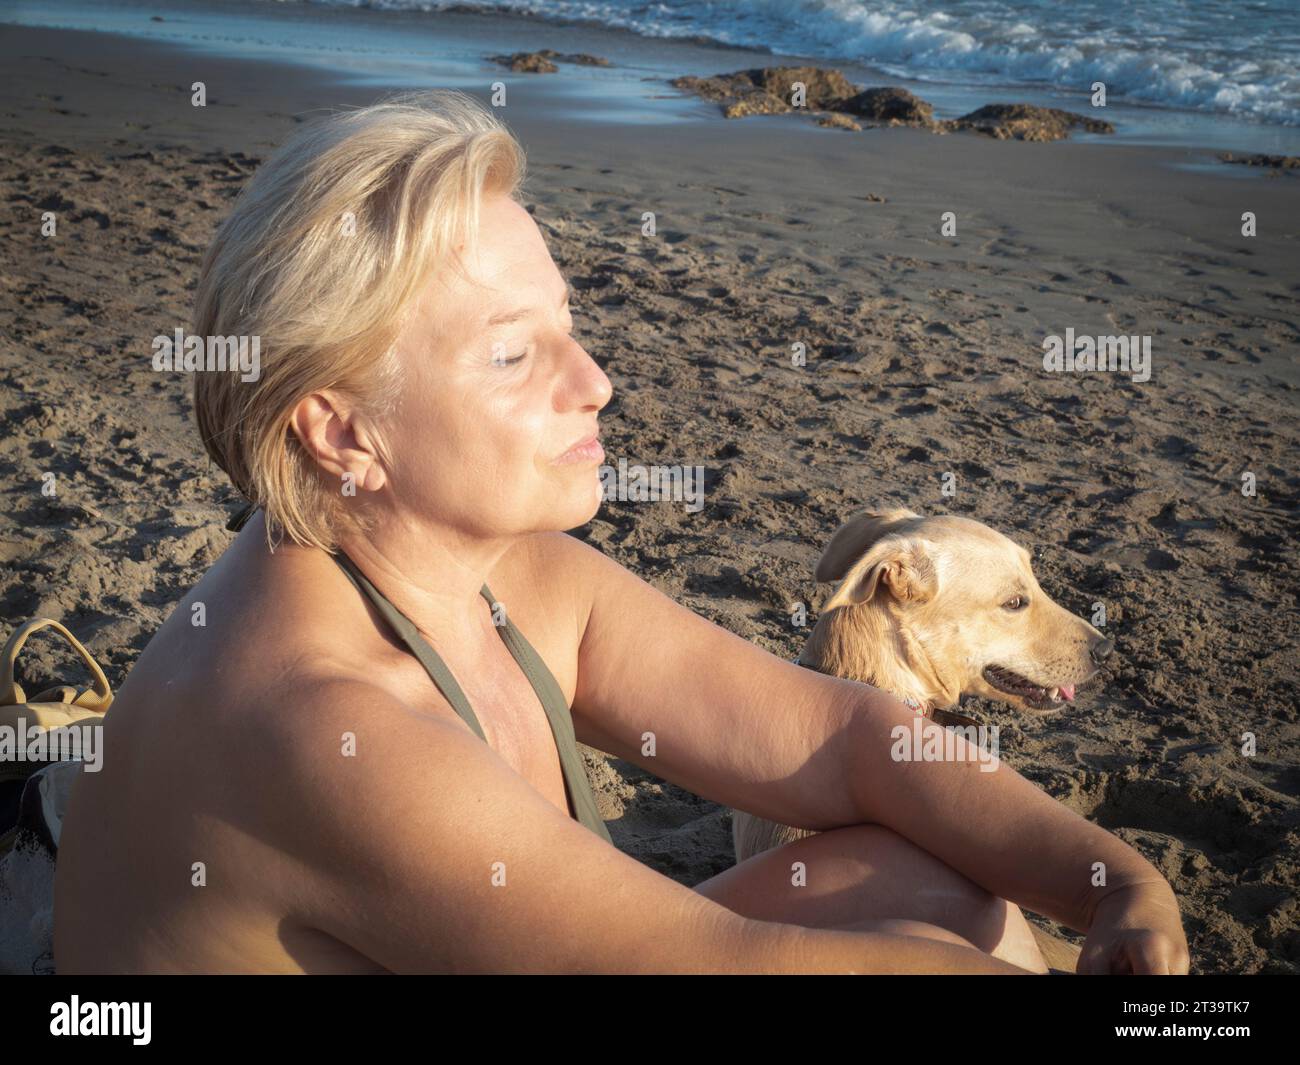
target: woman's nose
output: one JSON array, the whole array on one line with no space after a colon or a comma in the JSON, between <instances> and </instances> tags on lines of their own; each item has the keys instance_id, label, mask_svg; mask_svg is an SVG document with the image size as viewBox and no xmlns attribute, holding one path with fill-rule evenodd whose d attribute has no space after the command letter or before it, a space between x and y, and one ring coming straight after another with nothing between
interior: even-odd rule
<instances>
[{"instance_id":1,"label":"woman's nose","mask_svg":"<svg viewBox=\"0 0 1300 1065\"><path fill-rule=\"evenodd\" d=\"M579 405L600 409L607 405L613 393L612 384L602 369L580 343L574 340L573 347L576 357L570 371L574 376L571 387Z\"/></svg>"}]
</instances>

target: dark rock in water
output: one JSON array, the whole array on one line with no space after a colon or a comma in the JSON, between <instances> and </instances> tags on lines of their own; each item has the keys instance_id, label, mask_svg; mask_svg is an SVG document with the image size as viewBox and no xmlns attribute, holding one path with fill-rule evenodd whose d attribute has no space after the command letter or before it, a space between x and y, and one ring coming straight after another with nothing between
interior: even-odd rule
<instances>
[{"instance_id":1,"label":"dark rock in water","mask_svg":"<svg viewBox=\"0 0 1300 1065\"><path fill-rule=\"evenodd\" d=\"M1230 152L1224 152L1219 155L1219 159L1224 162L1244 165L1266 167L1282 170L1300 169L1300 157L1262 154L1242 155L1236 155Z\"/></svg>"},{"instance_id":2,"label":"dark rock in water","mask_svg":"<svg viewBox=\"0 0 1300 1065\"><path fill-rule=\"evenodd\" d=\"M762 114L781 114L793 111L793 107L780 98L762 91L752 91L743 96L724 102L722 107L724 118L739 118Z\"/></svg>"},{"instance_id":3,"label":"dark rock in water","mask_svg":"<svg viewBox=\"0 0 1300 1065\"><path fill-rule=\"evenodd\" d=\"M671 80L674 87L694 92L704 98L719 102L726 117L735 118L758 114L783 114L798 110L825 112L817 119L820 125L847 129L862 128L857 122L847 122L837 115L869 119L873 124L933 126L932 106L904 89L891 87L860 91L837 69L810 67L775 67L750 69L704 78L685 76ZM805 87L804 108L795 108L791 102L796 82Z\"/></svg>"},{"instance_id":4,"label":"dark rock in water","mask_svg":"<svg viewBox=\"0 0 1300 1065\"><path fill-rule=\"evenodd\" d=\"M972 130L1000 139L1014 139L1039 142L1066 139L1072 129L1079 128L1092 133L1114 133L1114 127L1109 123L1067 111L1024 104L990 104L955 120L940 124L952 130Z\"/></svg>"},{"instance_id":5,"label":"dark rock in water","mask_svg":"<svg viewBox=\"0 0 1300 1065\"><path fill-rule=\"evenodd\" d=\"M694 92L704 98L721 103L724 115L730 119L755 114L780 114L797 110L824 111L838 110L839 103L855 94L856 88L837 70L812 67L777 67L773 68L754 68L706 78L686 76L673 79L670 84L677 88ZM797 81L805 86L804 108L795 108L790 104Z\"/></svg>"},{"instance_id":6,"label":"dark rock in water","mask_svg":"<svg viewBox=\"0 0 1300 1065\"><path fill-rule=\"evenodd\" d=\"M488 56L489 60L508 66L515 72L552 73L559 71L554 61L592 66L610 66L609 61L604 58L584 53L561 53L552 49L543 49L535 52L520 52L507 55Z\"/></svg>"},{"instance_id":7,"label":"dark rock in water","mask_svg":"<svg viewBox=\"0 0 1300 1065\"><path fill-rule=\"evenodd\" d=\"M763 114L784 114L799 110L822 113L816 118L820 126L845 129L861 129L863 124L878 126L908 126L940 133L970 130L1001 139L1049 141L1065 139L1074 128L1096 133L1114 133L1111 123L1066 111L1023 104L991 104L955 120L935 121L932 105L900 87L881 87L858 90L838 69L810 67L775 67L748 69L709 77L682 76L671 80L670 85L721 104L724 117L737 118ZM804 107L796 108L791 103L795 83L805 86Z\"/></svg>"},{"instance_id":8,"label":"dark rock in water","mask_svg":"<svg viewBox=\"0 0 1300 1065\"><path fill-rule=\"evenodd\" d=\"M721 101L737 93L741 90L732 88L729 75L714 77L680 76L670 80L670 86L692 92L707 100Z\"/></svg>"},{"instance_id":9,"label":"dark rock in water","mask_svg":"<svg viewBox=\"0 0 1300 1065\"><path fill-rule=\"evenodd\" d=\"M865 90L842 102L840 109L853 115L892 125L928 126L933 123L933 106L904 89L896 87L882 87Z\"/></svg>"},{"instance_id":10,"label":"dark rock in water","mask_svg":"<svg viewBox=\"0 0 1300 1065\"><path fill-rule=\"evenodd\" d=\"M558 53L548 50L542 50L541 54L562 62L584 65L608 67L610 63L607 59L589 54L583 53Z\"/></svg>"},{"instance_id":11,"label":"dark rock in water","mask_svg":"<svg viewBox=\"0 0 1300 1065\"><path fill-rule=\"evenodd\" d=\"M743 72L756 87L789 103L796 83L802 83L805 87L805 97L806 107L811 110L836 109L835 105L854 94L857 89L838 70L812 67L779 67L775 68L757 68Z\"/></svg>"},{"instance_id":12,"label":"dark rock in water","mask_svg":"<svg viewBox=\"0 0 1300 1065\"><path fill-rule=\"evenodd\" d=\"M863 127L847 114L836 112L828 112L820 116L817 121L818 126L830 128L838 128L853 131L860 131Z\"/></svg>"},{"instance_id":13,"label":"dark rock in water","mask_svg":"<svg viewBox=\"0 0 1300 1065\"><path fill-rule=\"evenodd\" d=\"M520 52L509 55L502 55L488 56L490 60L509 67L513 72L540 73L553 73L558 71L558 67L546 57L536 52Z\"/></svg>"}]
</instances>

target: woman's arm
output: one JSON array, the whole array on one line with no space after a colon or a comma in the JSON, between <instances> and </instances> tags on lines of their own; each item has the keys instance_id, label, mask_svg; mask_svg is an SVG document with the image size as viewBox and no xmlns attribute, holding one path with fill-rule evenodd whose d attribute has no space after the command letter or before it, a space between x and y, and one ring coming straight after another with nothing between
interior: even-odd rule
<instances>
[{"instance_id":1,"label":"woman's arm","mask_svg":"<svg viewBox=\"0 0 1300 1065\"><path fill-rule=\"evenodd\" d=\"M332 682L317 690L294 692L309 714L268 718L270 734L249 745L250 757L264 760L277 812L256 833L285 856L283 874L267 877L292 921L324 932L393 972L676 973L1022 972L973 948L907 936L808 929L743 917L617 851L544 798L459 721L410 712L392 697L360 682ZM355 736L355 755L340 756L340 736Z\"/></svg>"}]
</instances>

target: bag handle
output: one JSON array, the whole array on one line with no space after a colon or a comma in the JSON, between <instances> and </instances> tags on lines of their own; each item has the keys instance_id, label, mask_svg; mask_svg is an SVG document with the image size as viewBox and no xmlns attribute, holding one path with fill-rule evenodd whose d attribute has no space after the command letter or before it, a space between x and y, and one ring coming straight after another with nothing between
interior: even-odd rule
<instances>
[{"instance_id":1,"label":"bag handle","mask_svg":"<svg viewBox=\"0 0 1300 1065\"><path fill-rule=\"evenodd\" d=\"M69 701L75 705L101 713L106 712L113 700L112 690L104 673L93 657L66 627L54 620L46 618L36 618L23 623L11 635L0 652L0 705L19 705L28 701L26 695L15 679L16 660L29 636L42 629L51 628L65 638L78 653L92 674L94 686L73 696Z\"/></svg>"}]
</instances>

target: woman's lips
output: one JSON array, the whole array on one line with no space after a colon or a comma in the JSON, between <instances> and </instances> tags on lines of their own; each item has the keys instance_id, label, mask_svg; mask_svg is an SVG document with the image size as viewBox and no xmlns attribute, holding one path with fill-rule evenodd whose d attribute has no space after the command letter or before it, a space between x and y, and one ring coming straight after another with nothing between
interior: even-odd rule
<instances>
[{"instance_id":1,"label":"woman's lips","mask_svg":"<svg viewBox=\"0 0 1300 1065\"><path fill-rule=\"evenodd\" d=\"M605 453L599 441L598 434L595 433L572 447L555 460L556 465L568 465L597 463L604 459Z\"/></svg>"}]
</instances>

